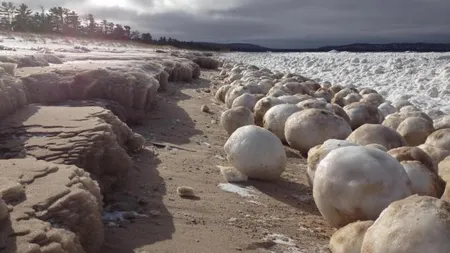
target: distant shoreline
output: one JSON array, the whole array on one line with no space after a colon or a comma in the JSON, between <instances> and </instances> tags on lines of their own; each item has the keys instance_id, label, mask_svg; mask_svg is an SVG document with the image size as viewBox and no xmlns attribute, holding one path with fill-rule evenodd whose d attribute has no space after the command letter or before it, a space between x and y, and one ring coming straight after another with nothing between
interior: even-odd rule
<instances>
[{"instance_id":1,"label":"distant shoreline","mask_svg":"<svg viewBox=\"0 0 450 253\"><path fill-rule=\"evenodd\" d=\"M304 49L284 49L263 47L258 45L242 43L232 43L228 44L212 43L204 43L213 45L222 46L233 52L270 52L274 53L307 52L328 52L332 51L343 52L353 52L357 53L384 52L395 53L414 52L419 53L424 52L438 52L442 53L446 52L450 52L450 43L395 43L381 44L359 43L344 45L332 46Z\"/></svg>"}]
</instances>

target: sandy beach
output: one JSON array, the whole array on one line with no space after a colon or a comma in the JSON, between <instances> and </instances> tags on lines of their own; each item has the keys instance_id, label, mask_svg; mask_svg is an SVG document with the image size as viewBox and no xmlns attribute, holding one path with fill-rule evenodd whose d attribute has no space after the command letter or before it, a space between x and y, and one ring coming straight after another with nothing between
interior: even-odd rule
<instances>
[{"instance_id":1,"label":"sandy beach","mask_svg":"<svg viewBox=\"0 0 450 253\"><path fill-rule=\"evenodd\" d=\"M3 35L0 61L0 252L53 253L187 253L272 252L281 253L344 252L335 249L361 248L362 241L391 233L390 228L375 226L395 216L396 205L428 202L422 214L436 208L436 213L446 209L450 194L449 136L450 120L440 98L446 98L446 86L441 85L435 99L426 105L419 104L426 96L399 96L403 87L397 87L391 101L385 85L342 85L286 70L270 69L279 59L278 55L266 59L262 53L253 55L200 52L133 43L27 35ZM335 57L369 80L391 80L397 75L407 75L397 70L377 71L382 67L372 66L369 75L358 70L360 62L382 61L376 57L361 60L353 55ZM334 61L325 62L320 54L306 56L300 60L288 57L286 61L303 62L300 66L319 65L326 70ZM273 153L266 151L276 146L281 150L281 162L274 180L264 180L264 176L273 177L269 164ZM245 182L233 182L222 172L231 166L245 177ZM438 66L443 72L432 80L446 80L448 72L438 55L430 66ZM234 141L248 155L245 162L239 161L239 152L225 146ZM262 134L275 142L262 145L250 134ZM410 228L407 221L399 229L422 231L426 225ZM336 69L340 81L352 81ZM416 220L412 213L398 216ZM358 220L370 222L361 229ZM249 135L234 134L245 128ZM332 78L324 69L321 78ZM362 247L377 245L370 241ZM313 71L306 67L301 71Z\"/></svg>"},{"instance_id":2,"label":"sandy beach","mask_svg":"<svg viewBox=\"0 0 450 253\"><path fill-rule=\"evenodd\" d=\"M304 173L306 161L292 150L288 150L289 158L288 168L282 179L274 184L255 181L239 186L229 184L221 177L218 166L227 166L226 156L222 148L228 137L219 124L221 114L226 108L214 99L214 94L222 84L218 78L219 70L202 69L199 77L190 69L177 71L201 54L167 48L140 47L132 44L118 46L99 41L97 47L92 45L89 53L73 50L79 45L88 43L76 40L65 44L55 39L54 43L37 45L19 37L12 39L4 39L5 45L14 46L15 51L5 51L4 61L30 63L16 69L12 78L28 86L26 93L30 101L7 111L2 115L1 144L4 158L25 158L33 172L32 158L58 164L72 164L87 170L98 183L97 190L88 187L84 190L97 197L96 207L90 210L101 210L101 216L93 217L87 223L80 215L77 222L41 223L49 219L67 219L67 213L79 211L66 207L64 212L53 208L54 204L66 205L67 197L76 191L58 194L56 189L46 193L45 188L35 187L36 194L51 200L46 206L48 215L39 219L29 230L5 241L7 249L21 252L30 247L46 249L53 239L48 234L48 225L61 227L81 239L81 246L75 241L60 245L68 247L80 247L87 252L93 252L87 245L93 245L101 252L323 252L332 231L315 207ZM81 73L94 73L100 69L111 71L110 75L139 68L146 76L160 78L160 73L170 61L182 61L182 66L175 66L166 81L158 80L161 88L149 103L150 109L140 112L133 105L128 109L127 99L114 94L94 93L74 96L59 88ZM75 128L77 135L89 136L93 133L103 139L104 132L91 132L96 126L111 125L117 144L98 143L84 144L80 151L90 153L95 157L81 153L72 154L70 143L79 143L77 139L54 139ZM10 203L11 217L18 216L27 205L35 205L32 198L18 206L13 197ZM184 199L177 195L177 188L181 186L193 187L197 199ZM119 145L118 149L127 151L118 153L103 146L103 158L96 162L98 155L91 145ZM28 140L16 148L11 147L11 133L19 137L24 130ZM28 234L38 232L47 239L43 243L30 242ZM35 60L46 55L57 56L61 64ZM132 133L139 135L143 143L132 151L128 143L136 140ZM134 113L140 115L138 121L123 125ZM101 161L111 159L111 155L123 157L114 163ZM19 220L11 224L12 229L22 226ZM103 225L91 225L94 219L99 219ZM206 104L211 110L207 113L200 110ZM10 182L15 180L12 175L5 178ZM146 67L147 63L155 63L152 68ZM83 202L83 197L76 195L79 202ZM44 176L39 184L46 185ZM112 86L115 79L108 79ZM12 187L1 191L13 191ZM49 133L42 135L43 128ZM39 135L45 139L36 139Z\"/></svg>"}]
</instances>

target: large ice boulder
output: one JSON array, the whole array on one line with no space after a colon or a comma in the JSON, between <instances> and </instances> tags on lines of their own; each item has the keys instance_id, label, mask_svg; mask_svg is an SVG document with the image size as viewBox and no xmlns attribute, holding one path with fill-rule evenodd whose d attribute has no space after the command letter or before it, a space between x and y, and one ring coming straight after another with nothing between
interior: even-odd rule
<instances>
[{"instance_id":1,"label":"large ice boulder","mask_svg":"<svg viewBox=\"0 0 450 253\"><path fill-rule=\"evenodd\" d=\"M397 160L386 153L377 149L360 146L350 146L336 149L330 152L318 165L315 174L313 186L313 196L318 209L328 222L333 226L339 228L355 221L375 220L383 210L393 202L402 199L411 195L411 183L403 167Z\"/></svg>"},{"instance_id":2,"label":"large ice boulder","mask_svg":"<svg viewBox=\"0 0 450 253\"><path fill-rule=\"evenodd\" d=\"M285 169L287 159L284 147L278 137L266 129L256 126L245 126L236 130L228 139L224 146L228 161L237 169L242 173L250 178L262 180L274 180L278 179Z\"/></svg>"},{"instance_id":3,"label":"large ice boulder","mask_svg":"<svg viewBox=\"0 0 450 253\"><path fill-rule=\"evenodd\" d=\"M449 252L450 246L450 242L449 238L450 232L450 204L444 201L432 197L415 195L408 198L394 202L382 212L380 216L370 228L366 232L363 242L361 252L380 253L421 253L425 252L444 253Z\"/></svg>"},{"instance_id":4,"label":"large ice boulder","mask_svg":"<svg viewBox=\"0 0 450 253\"><path fill-rule=\"evenodd\" d=\"M346 139L351 132L350 125L342 118L327 110L315 109L308 109L292 114L287 120L285 124L285 134L288 144L293 148L305 154L313 147L323 143L329 139Z\"/></svg>"}]
</instances>

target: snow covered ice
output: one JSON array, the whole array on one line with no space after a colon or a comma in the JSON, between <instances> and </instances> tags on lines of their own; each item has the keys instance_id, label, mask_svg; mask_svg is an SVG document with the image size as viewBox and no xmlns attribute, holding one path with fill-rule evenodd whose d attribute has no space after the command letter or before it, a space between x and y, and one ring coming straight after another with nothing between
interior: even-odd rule
<instances>
[{"instance_id":1,"label":"snow covered ice","mask_svg":"<svg viewBox=\"0 0 450 253\"><path fill-rule=\"evenodd\" d=\"M450 106L448 102L450 98L450 53L359 53L339 52L317 53L268 53L227 53L219 56L223 59L253 65L270 69L275 71L297 73L321 82L329 82L333 84L348 85L373 88L390 101L395 101L399 99L407 99L415 105L426 112L433 110L439 110L450 115Z\"/></svg>"}]
</instances>

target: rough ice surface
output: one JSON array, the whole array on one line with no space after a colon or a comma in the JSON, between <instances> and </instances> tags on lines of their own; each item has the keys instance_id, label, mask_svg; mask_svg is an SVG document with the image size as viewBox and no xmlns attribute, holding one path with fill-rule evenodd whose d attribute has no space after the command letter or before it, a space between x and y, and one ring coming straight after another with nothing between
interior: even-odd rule
<instances>
[{"instance_id":1,"label":"rough ice surface","mask_svg":"<svg viewBox=\"0 0 450 253\"><path fill-rule=\"evenodd\" d=\"M354 85L358 87L372 87L389 100L393 101L403 98L409 99L412 103L426 112L432 109L439 109L448 114L450 110L448 102L450 98L450 53L361 53L339 52L317 53L228 53L220 55L222 59L240 62L283 72L297 73L321 82L329 81L333 84L348 85Z\"/></svg>"},{"instance_id":2,"label":"rough ice surface","mask_svg":"<svg viewBox=\"0 0 450 253\"><path fill-rule=\"evenodd\" d=\"M276 234L269 234L263 239L267 240L272 241L277 244L291 246L295 246L295 241L289 237L282 234L278 234L274 233Z\"/></svg>"},{"instance_id":3,"label":"rough ice surface","mask_svg":"<svg viewBox=\"0 0 450 253\"><path fill-rule=\"evenodd\" d=\"M242 197L251 198L256 198L256 191L255 191L252 189L246 187L242 187L238 185L234 184L226 183L222 183L217 186L220 188L224 191L238 194Z\"/></svg>"}]
</instances>

